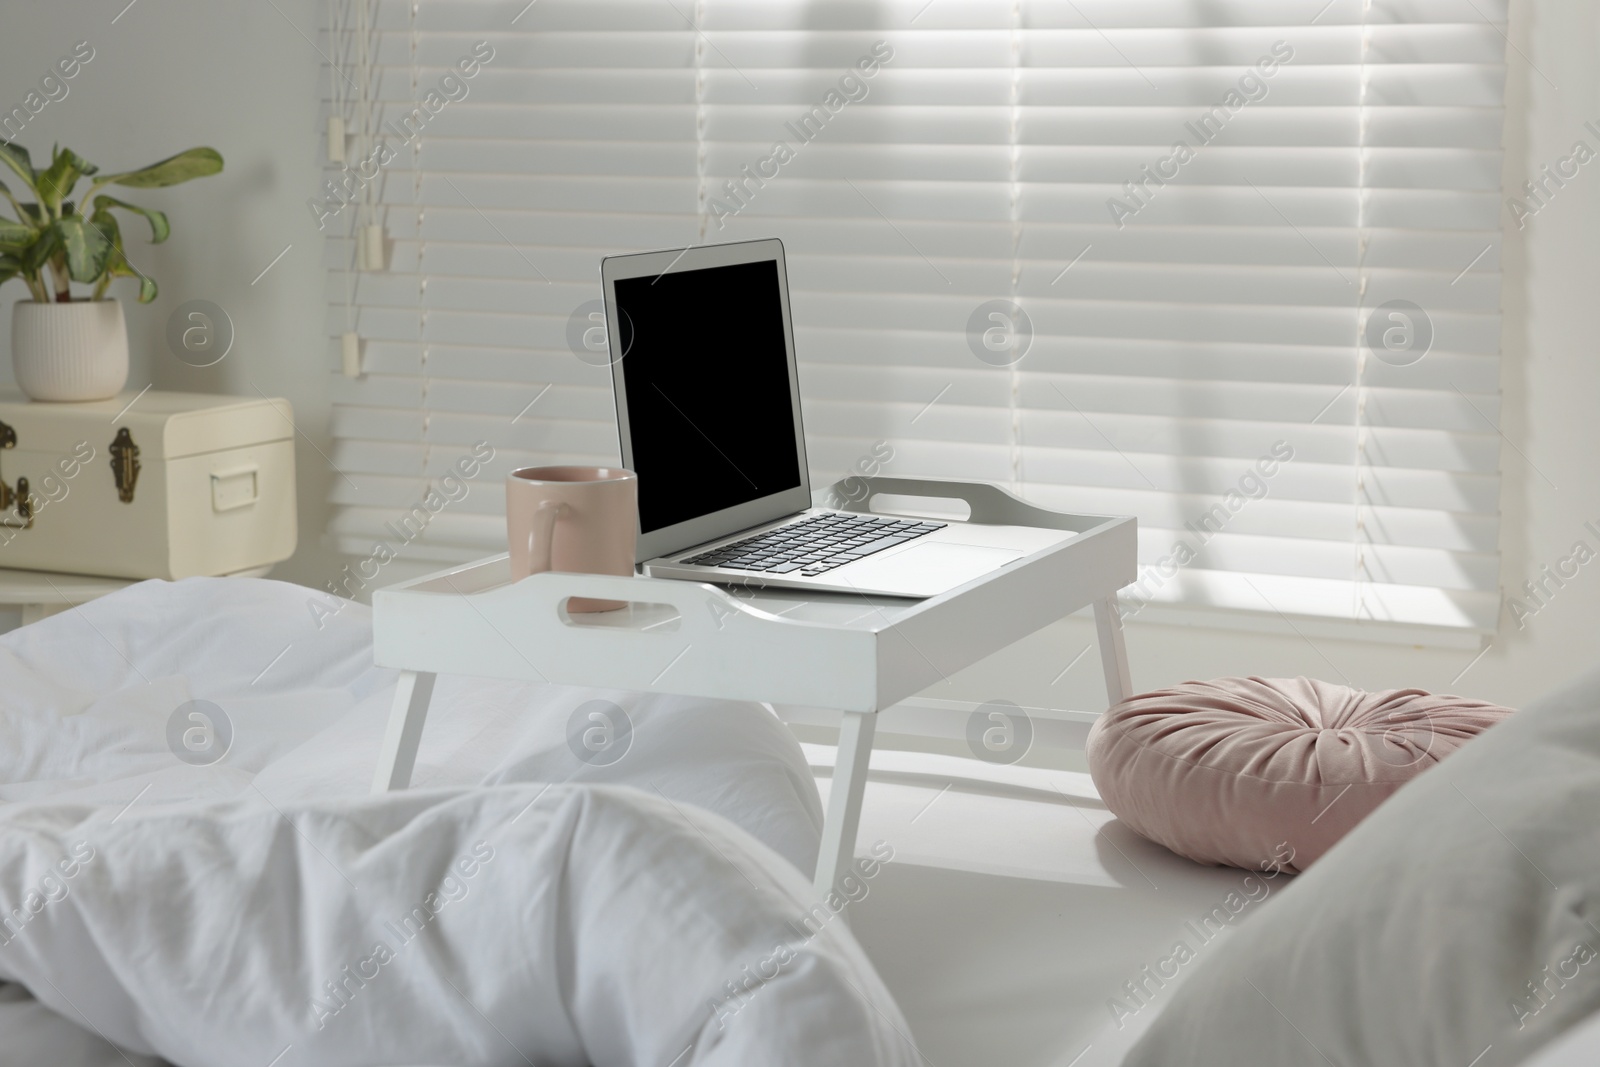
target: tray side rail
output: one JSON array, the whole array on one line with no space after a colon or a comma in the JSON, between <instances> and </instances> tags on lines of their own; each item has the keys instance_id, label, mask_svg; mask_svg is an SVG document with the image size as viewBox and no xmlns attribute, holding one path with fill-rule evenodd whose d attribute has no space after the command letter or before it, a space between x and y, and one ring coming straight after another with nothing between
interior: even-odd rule
<instances>
[{"instance_id":1,"label":"tray side rail","mask_svg":"<svg viewBox=\"0 0 1600 1067\"><path fill-rule=\"evenodd\" d=\"M668 579L549 572L474 593L452 591L445 571L374 594L374 661L380 666L586 686L604 678L604 687L717 698L809 704L859 711L876 710L876 646L871 629L837 627L781 618L753 607L713 585ZM667 606L637 626L613 625L610 620L568 614L564 606L569 596Z\"/></svg>"},{"instance_id":2,"label":"tray side rail","mask_svg":"<svg viewBox=\"0 0 1600 1067\"><path fill-rule=\"evenodd\" d=\"M968 504L971 512L965 521L993 525L1013 525L1086 532L1122 516L1085 515L1055 511L1029 503L1003 487L992 483L917 477L852 476L835 483L826 492L827 498L845 501L837 510L874 514L892 513L872 510L873 499L882 495L917 498L956 499Z\"/></svg>"},{"instance_id":3,"label":"tray side rail","mask_svg":"<svg viewBox=\"0 0 1600 1067\"><path fill-rule=\"evenodd\" d=\"M1114 603L1115 592L1135 579L1137 572L1136 519L1112 519L1097 529L1065 543L1045 549L988 576L929 601L916 610L904 614L880 631L878 707L889 707L1082 608L1099 603Z\"/></svg>"},{"instance_id":4,"label":"tray side rail","mask_svg":"<svg viewBox=\"0 0 1600 1067\"><path fill-rule=\"evenodd\" d=\"M1081 515L1054 511L1028 503L999 485L958 480L879 476L841 479L829 492L834 499L852 500L843 509L870 514L878 497L958 499L969 506L968 522L1073 531L1079 536L1013 563L998 574L988 575L929 600L898 617L880 631L878 707L887 707L946 679L951 674L1065 616L1094 604L1098 613L1114 609L1116 591L1137 579L1137 520L1132 517Z\"/></svg>"}]
</instances>

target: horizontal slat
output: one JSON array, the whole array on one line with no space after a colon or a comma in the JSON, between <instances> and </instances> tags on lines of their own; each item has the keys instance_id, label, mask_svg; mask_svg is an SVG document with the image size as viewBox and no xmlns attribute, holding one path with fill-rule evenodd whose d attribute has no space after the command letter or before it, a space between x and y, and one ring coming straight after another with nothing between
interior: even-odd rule
<instances>
[{"instance_id":1,"label":"horizontal slat","mask_svg":"<svg viewBox=\"0 0 1600 1067\"><path fill-rule=\"evenodd\" d=\"M964 330L966 314L992 294L1006 292L1009 272L1028 270L1016 287L1039 341L1123 333L1129 320L1144 324L1169 310L1191 317L1194 304L1211 306L1221 328L1244 319L1263 325L1275 311L1289 322L1264 330L1270 335L1250 339L1237 329L1219 328L1219 340L1345 345L1355 333L1358 293L1327 266L1295 268L1089 264L1074 272L1070 285L1053 284L1044 277L1053 264L964 261L936 264L948 281L942 284L922 261L876 257L826 263L794 262L790 278L793 291L826 294L826 302L795 324L847 328L869 313L877 329L913 329L916 323ZM356 299L364 305L554 314L583 302L571 298L588 292L533 276L525 269L522 279L430 274L424 287L417 278L389 273L365 275L357 284ZM1434 349L1449 350L1493 349L1498 339L1498 317L1478 312L1498 292L1497 277L1478 274L1451 285L1445 274L1367 270L1367 310L1403 294L1427 308L1434 325ZM344 300L342 279L330 279L329 301ZM930 323L927 313L933 303L945 313ZM1096 315L1086 317L1085 300L1099 306ZM973 297L964 308L954 297Z\"/></svg>"},{"instance_id":2,"label":"horizontal slat","mask_svg":"<svg viewBox=\"0 0 1600 1067\"><path fill-rule=\"evenodd\" d=\"M1407 427L1481 436L1491 432L1494 413L1492 363L1485 362L1480 374L1469 356L1428 365L1438 372L1407 380L1402 368L1378 366L1387 373L1390 389L1377 374L1359 390L1350 391L1350 363L1334 349L1328 370L1322 376L1278 362L1291 380L1274 387L1242 378L1249 368L1242 360L1215 377L1215 387L1206 392L1201 377L1144 379L1095 375L1095 367L1075 358L1082 370L1059 383L1048 377L1034 385L1032 374L1024 385L1025 401L1032 410L1118 415L1183 417L1203 409L1209 419L1246 419L1268 409L1279 419L1294 412L1332 427L1353 422L1355 404L1364 404L1364 425ZM990 404L1008 404L1009 379L1001 369L977 366L961 338L945 341L950 368L866 366L849 362L823 363L808 360L802 377L806 393L817 403L836 398L879 405L910 404L918 410L955 388L944 409L981 400L987 390ZM566 317L505 316L504 341L543 351L498 366L528 373L533 380L587 382L605 389L605 372L560 351L565 339ZM481 342L495 338L488 328L496 318L443 312L428 315L425 336L447 344L468 332ZM382 317L388 314L399 337L414 336L420 320L415 313L397 309L389 312L369 308L362 311L361 324L369 337L379 334ZM465 357L457 353L454 363L421 363L421 354L401 364L368 363L368 371L387 369L449 378ZM1407 440L1403 436L1372 444L1374 455L1393 455ZM1130 426L1130 448L1150 434L1148 422ZM1049 361L1032 353L1023 366L1048 369ZM1111 360L1123 372L1145 369L1126 360ZM391 343L378 351L394 360L402 350ZM835 359L842 357L838 344L825 347ZM1462 385L1485 391L1474 398ZM1438 391L1417 388L1433 384ZM1049 423L1039 425L1048 436Z\"/></svg>"},{"instance_id":3,"label":"horizontal slat","mask_svg":"<svg viewBox=\"0 0 1600 1067\"><path fill-rule=\"evenodd\" d=\"M919 66L899 55L872 78L865 97L878 107L923 106L1113 106L1132 96L1139 106L1214 108L1257 94L1257 107L1500 107L1504 67L1478 63L1361 63L1360 48L1352 47L1343 63L1318 65L1295 62L1280 67L1262 89L1238 83L1252 67L1151 67L1159 82L1110 52L1103 55L1104 66L1061 69L1025 69ZM801 111L820 106L871 43L864 40L850 59L828 69L693 68L691 41L685 41L684 55L670 67L513 69L491 66L469 81L460 80L446 66L417 88L408 71L388 70L374 87L378 100L394 105L390 118L409 111L443 78L455 79L438 90L483 105L704 105L710 108L786 104ZM1271 43L1263 39L1257 55L1264 55Z\"/></svg>"},{"instance_id":4,"label":"horizontal slat","mask_svg":"<svg viewBox=\"0 0 1600 1067\"><path fill-rule=\"evenodd\" d=\"M1504 49L1496 27L1473 16L1453 22L1359 25L1325 17L1310 26L1295 17L1278 24L1193 28L1176 34L1170 27L1122 28L1069 19L1075 25L1044 27L1031 19L1015 30L1007 18L949 33L925 21L933 13L924 10L916 23L864 28L878 31L870 36L856 30L811 29L805 34L721 25L721 11L712 5L702 38L715 46L703 60L712 66L754 72L801 68L838 71L853 66L876 37L893 39L895 68L1009 68L1018 61L1029 75L1056 69L1090 69L1132 63L1142 68L1247 67L1256 63L1278 39L1292 41L1294 63L1302 66L1359 63L1500 64ZM588 27L558 27L540 18L550 7L518 19L535 32L505 32L505 26L494 26L493 69L670 68L692 66L698 36L682 21L675 27L650 29L601 5L603 16ZM424 73L451 68L475 43L469 30L422 35L414 60ZM408 70L412 55L410 33L399 25L374 36L372 55L377 67Z\"/></svg>"},{"instance_id":5,"label":"horizontal slat","mask_svg":"<svg viewBox=\"0 0 1600 1067\"><path fill-rule=\"evenodd\" d=\"M1197 294L1190 302L1157 303L1115 298L1115 289L1099 300L1031 300L1019 293L1033 326L1034 340L1025 357L1029 369L1068 371L1091 343L1106 351L1133 349L1155 351L1226 345L1353 350L1352 342L1377 308L1291 302L1276 306L1210 303ZM414 282L388 277L371 279L365 291L377 294L388 288L388 302L357 304L356 328L367 337L564 348L567 319L595 296L593 290L529 281L431 279L427 293L418 293ZM813 338L804 358L820 358L852 342L851 333L876 330L889 335L911 335L928 349L930 362L976 367L982 364L967 346L966 330L981 305L1006 289L1001 284L984 285L980 271L951 268L966 283L953 293L857 293L793 291L797 331L828 330L830 338ZM1499 316L1436 308L1425 316L1432 325L1431 351L1463 361L1498 353ZM341 332L352 322L341 292L331 294L328 322L329 333ZM1433 367L1404 376L1385 372L1384 380L1412 387L1441 386ZM1451 378L1456 388L1473 388L1474 382ZM1289 367L1284 374L1303 381L1303 373ZM1193 288L1204 293L1204 278L1196 275ZM1397 291L1425 294L1421 284ZM1391 295L1374 285L1378 298ZM894 365L892 353L882 362Z\"/></svg>"},{"instance_id":6,"label":"horizontal slat","mask_svg":"<svg viewBox=\"0 0 1600 1067\"><path fill-rule=\"evenodd\" d=\"M1392 270L1433 271L1459 286L1499 272L1500 232L1367 230L1364 258L1357 261L1358 237L1354 231L1320 230L1316 246L1284 227L1250 228L1131 226L1112 235L1104 225L1071 226L1030 223L1015 250L1022 275L1046 274L1042 291L1072 293L1076 273L1147 264L1169 272L1189 263L1203 269L1218 265L1327 266L1319 251L1342 269L1363 265L1369 274ZM488 222L469 209L433 208L427 214L419 237L414 213L391 211L386 222L391 245L386 275L422 273L466 277L536 278L533 265L554 281L582 283L599 296L597 258L608 253L692 243L699 227L691 217L612 216L513 211L499 212ZM785 227L786 254L797 270L811 260L877 256L877 271L895 270L907 257L885 257L881 235L838 220L819 219ZM910 244L930 257L1011 262L1014 255L1010 225L897 222ZM327 242L325 265L341 272L351 261L352 245L337 235ZM337 281L341 300L346 278Z\"/></svg>"},{"instance_id":7,"label":"horizontal slat","mask_svg":"<svg viewBox=\"0 0 1600 1067\"><path fill-rule=\"evenodd\" d=\"M1141 414L1125 415L1080 407L1027 411L1021 436L1033 479L1053 482L1073 473L1085 484L1144 484L1163 491L1226 490L1240 469L1277 447L1291 452L1300 465L1317 465L1343 474L1326 493L1336 500L1350 499L1355 483L1344 480L1355 465L1371 469L1375 492L1389 479L1406 478L1411 492L1422 492L1422 478L1439 485L1462 485L1461 476L1492 476L1497 469L1499 439L1492 432L1466 433L1381 428L1320 420L1316 424L1229 419L1221 416L1172 418ZM487 378L464 380L428 372L447 370L429 358L429 367L402 376L369 373L357 382L336 380L333 393L341 405L377 408L421 408L502 417L519 422L562 420L605 423L612 417L610 388L589 382L531 384ZM1011 419L1003 389L975 380L937 392L924 403L807 400L807 430L818 439L966 442L976 444L1004 438ZM1196 479L1195 464L1223 461L1218 478ZM1493 509L1492 489L1469 494L1481 510ZM1083 453L1106 452L1098 462L1107 474L1095 475ZM562 357L550 357L555 367L563 367ZM597 369L582 365L585 377ZM1317 495L1290 494L1309 500Z\"/></svg>"},{"instance_id":8,"label":"horizontal slat","mask_svg":"<svg viewBox=\"0 0 1600 1067\"><path fill-rule=\"evenodd\" d=\"M1018 386L1029 408L1040 413L1085 412L1121 416L1140 441L1154 432L1143 416L1190 420L1197 426L1211 419L1258 421L1287 425L1354 426L1361 426L1492 436L1497 408L1492 360L1487 357L1440 358L1438 370L1408 378L1403 372L1424 366L1433 356L1412 367L1384 367L1365 375L1358 389L1354 383L1355 358L1331 348L1321 366L1317 352L1293 366L1281 365L1301 353L1271 349L1256 357L1264 360L1281 353L1279 373L1251 377L1249 356L1206 362L1208 351L1146 347L1127 359L1108 352L1103 360L1075 357L1058 368L1031 354L1019 365L1025 374ZM417 315L401 310L364 309L362 319L366 372L539 383L585 384L610 392L606 368L585 363L565 345L567 317L429 314L426 325L426 350L405 342L417 336ZM803 352L825 350L831 361L801 360L801 391L814 403L866 403L864 416L887 405L908 405L914 414L938 400L946 407L1010 404L1011 370L979 364L962 338L932 335L905 339L907 352L926 352L925 361L851 362L849 346L832 344L837 338L799 333L796 346ZM1427 435L1393 436L1371 449L1376 453L1428 439ZM1192 351L1199 366L1189 378L1173 373L1173 364ZM470 324L477 334L465 342L455 339ZM395 326L386 337L381 328L387 316ZM502 338L485 337L497 323Z\"/></svg>"},{"instance_id":9,"label":"horizontal slat","mask_svg":"<svg viewBox=\"0 0 1600 1067\"><path fill-rule=\"evenodd\" d=\"M1164 583L1145 572L1143 581L1123 590L1123 604L1132 606L1136 617L1138 604L1189 604L1245 612L1393 622L1494 632L1500 608L1499 593L1384 584L1358 580L1192 570L1185 568Z\"/></svg>"},{"instance_id":10,"label":"horizontal slat","mask_svg":"<svg viewBox=\"0 0 1600 1067\"><path fill-rule=\"evenodd\" d=\"M1141 168L1171 154L1172 141L1190 134L1177 123L1150 133L1165 140L1109 146L1072 144L1028 145L1015 151L1007 144L853 144L830 138L827 144L807 144L782 171L783 180L915 181L936 173L945 181L1110 185L1141 178ZM1228 145L1207 149L1181 170L1184 186L1276 186L1450 189L1499 191L1499 149L1405 147L1352 149L1344 146L1285 147ZM529 141L439 137L428 142L427 172L460 176L473 174L654 177L694 177L699 160L694 144L625 141L572 141L559 146ZM762 139L708 141L703 167L715 191L726 181L741 179L741 169L771 155L774 142L795 140L791 130L775 124Z\"/></svg>"},{"instance_id":11,"label":"horizontal slat","mask_svg":"<svg viewBox=\"0 0 1600 1067\"><path fill-rule=\"evenodd\" d=\"M914 17L922 32L1011 27L1014 7L981 0L941 0L932 8L923 0L772 0L762 3L705 3L703 31L762 30L774 33L878 32L883 26L910 27ZM1051 0L1028 0L1019 6L1026 26L1045 28L1149 29L1159 32L1205 30L1221 27L1306 27L1304 0L1218 0L1198 7L1189 0L1149 0L1133 6L1124 0L1079 0L1067 6ZM673 5L661 5L651 0L544 0L509 29L501 7L476 0L420 0L415 7L415 29L431 34L476 34L486 31L534 33L600 29L659 33L684 32L688 21ZM1361 24L1506 23L1508 0L1333 0L1316 20L1322 26ZM399 31L409 28L413 9L410 0L377 0L373 25L382 30Z\"/></svg>"},{"instance_id":12,"label":"horizontal slat","mask_svg":"<svg viewBox=\"0 0 1600 1067\"><path fill-rule=\"evenodd\" d=\"M847 111L827 130L827 145L949 145L1092 146L1141 145L1167 150L1184 125L1198 118L1198 110L1131 102L1118 106L1014 106L1002 105L880 106L873 102ZM1250 109L1248 121L1230 124L1223 149L1257 146L1288 150L1314 147L1425 148L1494 150L1500 147L1502 116L1499 108L1377 106L1263 107ZM469 94L426 129L430 146L460 140L552 141L568 143L613 142L624 145L679 144L694 138L699 117L694 103L669 104L653 101L627 105L586 105L564 102L539 105L487 104ZM800 113L794 105L753 104L705 109L704 135L710 143L745 142L769 146ZM376 128L410 113L414 101L407 95L376 110ZM401 138L389 137L391 148L401 151Z\"/></svg>"},{"instance_id":13,"label":"horizontal slat","mask_svg":"<svg viewBox=\"0 0 1600 1067\"><path fill-rule=\"evenodd\" d=\"M1210 507L1199 498L1215 503L1236 487L1249 472L1254 460L1235 457L1177 458L1097 450L1070 451L1013 447L993 435L987 442L886 437L895 451L894 475L956 477L1011 483L1016 475L1033 484L1062 484L1070 471L1072 481L1062 489L1084 494L1078 500L1116 498L1140 504L1127 510L1140 515L1159 502L1157 498L1178 494L1191 496L1184 513L1198 513ZM1352 516L1370 506L1403 507L1456 514L1494 515L1498 504L1499 482L1497 474L1464 474L1413 469L1357 467L1354 456L1344 465L1322 465L1300 461L1283 465L1269 482L1272 499L1288 503L1306 502L1350 507ZM814 467L825 470L848 467L868 451L862 446L838 448L818 439ZM1096 514L1096 508L1079 502L1074 508ZM1353 517L1346 528L1355 531ZM1284 511L1285 521L1295 521ZM1143 494L1142 501L1129 494Z\"/></svg>"},{"instance_id":14,"label":"horizontal slat","mask_svg":"<svg viewBox=\"0 0 1600 1067\"><path fill-rule=\"evenodd\" d=\"M822 180L783 175L749 197L743 210L725 190L726 178L706 185L706 195L727 205L725 213L752 214L764 220L812 217L879 222L885 217L925 221L1010 222L1014 211L1021 219L1117 227L1106 201L1116 197L1128 204L1136 225L1280 226L1285 220L1305 230L1345 228L1495 231L1499 224L1500 200L1493 190L1329 187L1169 184L1141 207L1120 184L1140 176L1130 170L1119 180L1071 183L1025 181L1013 190L1008 183L944 180ZM418 182L386 180L375 186L379 204L465 209L478 213L535 209L593 213L610 209L642 214L697 213L701 186L692 171L670 176L447 174L423 171ZM491 222L479 214L483 232L495 232Z\"/></svg>"}]
</instances>

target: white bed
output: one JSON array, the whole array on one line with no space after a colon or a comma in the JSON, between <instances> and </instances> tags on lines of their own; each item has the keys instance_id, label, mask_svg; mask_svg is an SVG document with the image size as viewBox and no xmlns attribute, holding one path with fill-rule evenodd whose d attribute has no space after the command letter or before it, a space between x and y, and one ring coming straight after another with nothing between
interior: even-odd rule
<instances>
[{"instance_id":1,"label":"white bed","mask_svg":"<svg viewBox=\"0 0 1600 1067\"><path fill-rule=\"evenodd\" d=\"M177 1062L249 1064L463 1063L616 1064L917 1062L902 1017L841 921L795 925L815 903L806 884L821 823L820 800L798 745L769 711L758 706L441 678L412 792L366 797L395 675L370 667L369 616L355 604L328 619L308 589L265 581L198 579L141 585L0 638L0 902L21 916L0 947L0 978L22 985L0 986L0 1064L136 1062L159 1051ZM594 698L616 702L633 722L632 748L611 765L581 762L566 743L570 713ZM225 712L233 734L227 758L206 767L181 763L168 743L169 718L189 700L211 701ZM373 944L433 892L425 938L375 964ZM329 998L328 981L344 982L348 1004ZM381 977L352 985L346 965Z\"/></svg>"}]
</instances>

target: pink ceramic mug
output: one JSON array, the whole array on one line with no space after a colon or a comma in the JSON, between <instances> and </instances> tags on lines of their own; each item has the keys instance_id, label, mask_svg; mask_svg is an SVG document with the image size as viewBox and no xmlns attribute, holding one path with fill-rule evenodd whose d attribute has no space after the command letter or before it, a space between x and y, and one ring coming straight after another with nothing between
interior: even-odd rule
<instances>
[{"instance_id":1,"label":"pink ceramic mug","mask_svg":"<svg viewBox=\"0 0 1600 1067\"><path fill-rule=\"evenodd\" d=\"M606 467L552 466L516 469L506 478L507 524L512 581L547 571L606 574L633 576L637 535L637 476L630 470ZM568 600L568 612L608 611L623 607L626 602L573 597Z\"/></svg>"}]
</instances>

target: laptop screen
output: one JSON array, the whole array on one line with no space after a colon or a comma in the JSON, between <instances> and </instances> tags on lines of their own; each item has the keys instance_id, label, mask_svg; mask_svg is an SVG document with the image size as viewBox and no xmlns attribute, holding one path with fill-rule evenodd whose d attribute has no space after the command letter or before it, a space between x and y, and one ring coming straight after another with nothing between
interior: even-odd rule
<instances>
[{"instance_id":1,"label":"laptop screen","mask_svg":"<svg viewBox=\"0 0 1600 1067\"><path fill-rule=\"evenodd\" d=\"M633 468L638 476L640 530L643 534L802 486L778 268L772 259L615 280L614 289Z\"/></svg>"}]
</instances>

